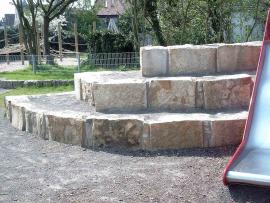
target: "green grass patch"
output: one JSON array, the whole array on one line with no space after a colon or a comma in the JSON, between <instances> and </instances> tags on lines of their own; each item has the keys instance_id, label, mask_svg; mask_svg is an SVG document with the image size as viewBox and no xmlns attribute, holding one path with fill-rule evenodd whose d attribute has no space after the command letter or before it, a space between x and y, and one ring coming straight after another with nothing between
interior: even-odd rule
<instances>
[{"instance_id":1,"label":"green grass patch","mask_svg":"<svg viewBox=\"0 0 270 203\"><path fill-rule=\"evenodd\" d=\"M0 74L0 78L3 78L9 80L73 80L74 76L74 75L77 71L76 67L70 66L60 66L40 65L38 71L36 71L36 74L33 72L31 67L27 67L26 69L12 72L1 72ZM124 66L121 66L117 68L103 68L95 67L95 68L87 66L83 66L80 71L83 72L88 72L109 71L123 71L138 70L138 68L128 68Z\"/></svg>"},{"instance_id":2,"label":"green grass patch","mask_svg":"<svg viewBox=\"0 0 270 203\"><path fill-rule=\"evenodd\" d=\"M68 86L49 87L29 87L13 89L5 93L0 94L0 107L4 107L4 97L7 96L27 95L35 95L40 94L55 93L73 91L74 89L75 88L71 85L68 85Z\"/></svg>"},{"instance_id":3,"label":"green grass patch","mask_svg":"<svg viewBox=\"0 0 270 203\"><path fill-rule=\"evenodd\" d=\"M44 67L41 71L37 71L36 74L32 71L31 67L29 67L23 70L20 70L12 72L4 72L0 73L0 78L4 78L8 80L54 80L72 80L74 76L74 68L59 68L53 67L49 69L49 68L44 69Z\"/></svg>"}]
</instances>

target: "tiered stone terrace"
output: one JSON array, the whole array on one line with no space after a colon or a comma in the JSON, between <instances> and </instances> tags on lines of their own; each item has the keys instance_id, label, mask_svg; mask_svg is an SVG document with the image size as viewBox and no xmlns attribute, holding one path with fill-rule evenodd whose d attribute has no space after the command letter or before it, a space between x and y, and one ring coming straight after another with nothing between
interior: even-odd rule
<instances>
[{"instance_id":1,"label":"tiered stone terrace","mask_svg":"<svg viewBox=\"0 0 270 203\"><path fill-rule=\"evenodd\" d=\"M60 94L33 96L6 97L7 114L13 126L19 129L37 134L43 138L71 144L81 145L88 148L106 146L153 150L160 149L173 149L199 147L212 147L236 144L240 142L244 129L248 108L253 86L254 77L260 50L260 42L239 44L221 44L197 46L189 45L166 47L145 47L141 49L141 71L123 72L104 72L75 74L75 92Z\"/></svg>"}]
</instances>

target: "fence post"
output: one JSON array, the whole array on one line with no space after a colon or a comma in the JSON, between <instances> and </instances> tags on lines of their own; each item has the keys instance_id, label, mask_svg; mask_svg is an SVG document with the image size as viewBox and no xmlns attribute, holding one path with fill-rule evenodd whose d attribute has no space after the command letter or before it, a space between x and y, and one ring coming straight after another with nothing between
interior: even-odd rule
<instances>
[{"instance_id":1,"label":"fence post","mask_svg":"<svg viewBox=\"0 0 270 203\"><path fill-rule=\"evenodd\" d=\"M4 26L4 35L5 41L6 55L6 60L7 64L10 64L9 56L8 43L8 38L7 34L8 36L7 30L6 23Z\"/></svg>"},{"instance_id":2,"label":"fence post","mask_svg":"<svg viewBox=\"0 0 270 203\"><path fill-rule=\"evenodd\" d=\"M58 22L58 42L59 52L59 56L61 63L63 61L62 58L63 57L62 52L62 38L61 33L62 31L61 24L62 23Z\"/></svg>"},{"instance_id":3,"label":"fence post","mask_svg":"<svg viewBox=\"0 0 270 203\"><path fill-rule=\"evenodd\" d=\"M37 45L36 44L37 48L37 55L38 53L37 60L38 64L41 64L41 56L40 41L40 34L38 22L36 22L36 29L37 39L37 43L36 41Z\"/></svg>"},{"instance_id":4,"label":"fence post","mask_svg":"<svg viewBox=\"0 0 270 203\"><path fill-rule=\"evenodd\" d=\"M36 73L36 67L35 56L33 55L31 55L32 61L32 69L34 73L35 75Z\"/></svg>"},{"instance_id":5,"label":"fence post","mask_svg":"<svg viewBox=\"0 0 270 203\"><path fill-rule=\"evenodd\" d=\"M20 48L21 62L23 66L24 64L24 50L23 46L24 42L24 36L23 35L24 31L23 33L23 28L21 24L19 24L19 36Z\"/></svg>"},{"instance_id":6,"label":"fence post","mask_svg":"<svg viewBox=\"0 0 270 203\"><path fill-rule=\"evenodd\" d=\"M80 52L76 53L77 57L77 72L80 72L80 53L78 53Z\"/></svg>"}]
</instances>

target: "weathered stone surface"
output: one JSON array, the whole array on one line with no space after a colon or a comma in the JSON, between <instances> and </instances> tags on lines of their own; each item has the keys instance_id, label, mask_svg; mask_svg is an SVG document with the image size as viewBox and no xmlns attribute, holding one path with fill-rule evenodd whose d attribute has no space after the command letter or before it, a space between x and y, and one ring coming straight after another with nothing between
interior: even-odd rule
<instances>
[{"instance_id":1,"label":"weathered stone surface","mask_svg":"<svg viewBox=\"0 0 270 203\"><path fill-rule=\"evenodd\" d=\"M218 47L217 56L217 72L233 72L247 70L256 70L260 53L261 46L261 42L253 42L249 43L229 44L225 44Z\"/></svg>"},{"instance_id":2,"label":"weathered stone surface","mask_svg":"<svg viewBox=\"0 0 270 203\"><path fill-rule=\"evenodd\" d=\"M168 71L170 76L175 76L185 74L196 74L215 73L217 64L216 60L217 52L217 47L215 46L201 45L202 46L196 45L182 45L180 46L172 46L168 47L169 53L169 71Z\"/></svg>"},{"instance_id":3,"label":"weathered stone surface","mask_svg":"<svg viewBox=\"0 0 270 203\"><path fill-rule=\"evenodd\" d=\"M198 83L202 82L204 95L204 109L208 110L209 109L228 109L247 108L249 105L252 90L253 86L253 82L251 77L247 75L243 75L242 77L237 76L237 79L230 76L219 77L213 80L211 77L206 78Z\"/></svg>"},{"instance_id":4,"label":"weathered stone surface","mask_svg":"<svg viewBox=\"0 0 270 203\"><path fill-rule=\"evenodd\" d=\"M93 94L93 84L91 83L87 83L89 82L82 81L81 84L81 98L82 100L87 102L92 105L95 105Z\"/></svg>"},{"instance_id":5,"label":"weathered stone surface","mask_svg":"<svg viewBox=\"0 0 270 203\"><path fill-rule=\"evenodd\" d=\"M25 110L25 114L26 126L26 132L33 133L33 129L35 125L36 126L37 125L36 120L36 112L32 112L32 111Z\"/></svg>"},{"instance_id":6,"label":"weathered stone surface","mask_svg":"<svg viewBox=\"0 0 270 203\"><path fill-rule=\"evenodd\" d=\"M144 149L148 150L165 149L176 149L198 147L212 147L238 144L242 136L247 115L246 111L222 113L160 113L148 112L132 114L107 114L95 112L94 107L87 105L83 102L76 100L75 93L67 93L65 94L58 94L35 96L22 96L8 97L6 100L10 102L10 106L13 126L22 130L26 130L40 136L44 139L49 139L64 143L79 145L89 148L104 146L120 147L135 149Z\"/></svg>"},{"instance_id":7,"label":"weathered stone surface","mask_svg":"<svg viewBox=\"0 0 270 203\"><path fill-rule=\"evenodd\" d=\"M142 47L140 50L140 62L142 73L142 75L146 77L157 76L163 76L167 74L168 58L168 49L165 47L160 47L154 46L156 47Z\"/></svg>"},{"instance_id":8,"label":"weathered stone surface","mask_svg":"<svg viewBox=\"0 0 270 203\"><path fill-rule=\"evenodd\" d=\"M94 94L93 95L95 103L96 111L127 111L127 112L144 110L147 108L146 87L146 83L142 81L132 81L120 80L115 83L111 82L112 83L93 83L93 90Z\"/></svg>"},{"instance_id":9,"label":"weathered stone surface","mask_svg":"<svg viewBox=\"0 0 270 203\"><path fill-rule=\"evenodd\" d=\"M12 110L10 98L9 100L8 97L5 97L4 99L4 103L6 110L6 116L9 121L12 122Z\"/></svg>"},{"instance_id":10,"label":"weathered stone surface","mask_svg":"<svg viewBox=\"0 0 270 203\"><path fill-rule=\"evenodd\" d=\"M202 122L198 121L185 120L179 121L175 120L177 121L165 122L155 123L151 123L149 124L150 128L150 139L149 146L145 146L145 148L150 149L177 149L184 148L203 147L203 131Z\"/></svg>"},{"instance_id":11,"label":"weathered stone surface","mask_svg":"<svg viewBox=\"0 0 270 203\"><path fill-rule=\"evenodd\" d=\"M82 100L82 89L81 78L81 74L74 74L74 89L76 96L76 97L78 100Z\"/></svg>"},{"instance_id":12,"label":"weathered stone surface","mask_svg":"<svg viewBox=\"0 0 270 203\"><path fill-rule=\"evenodd\" d=\"M87 148L94 148L95 146L93 136L93 119L95 118L92 118L88 117L85 121L85 133L83 133L82 140L82 147Z\"/></svg>"},{"instance_id":13,"label":"weathered stone surface","mask_svg":"<svg viewBox=\"0 0 270 203\"><path fill-rule=\"evenodd\" d=\"M196 94L195 98L196 108L200 109L204 109L204 95L203 82L197 81L196 82Z\"/></svg>"},{"instance_id":14,"label":"weathered stone surface","mask_svg":"<svg viewBox=\"0 0 270 203\"><path fill-rule=\"evenodd\" d=\"M43 113L35 112L37 111L27 110L26 108L25 112L26 128L26 130L27 132L32 133L44 139L48 139L48 137L46 133L46 127L47 129L45 117Z\"/></svg>"},{"instance_id":15,"label":"weathered stone surface","mask_svg":"<svg viewBox=\"0 0 270 203\"><path fill-rule=\"evenodd\" d=\"M9 89L14 89L19 87L23 87L36 86L38 87L51 86L70 85L71 85L74 83L73 80L24 80L0 80L0 88Z\"/></svg>"},{"instance_id":16,"label":"weathered stone surface","mask_svg":"<svg viewBox=\"0 0 270 203\"><path fill-rule=\"evenodd\" d=\"M47 128L47 132L49 139L50 140L57 141L63 143L75 145L82 145L82 137L84 136L85 130L85 122L81 119L69 117L67 117L59 115L47 115L46 118Z\"/></svg>"},{"instance_id":17,"label":"weathered stone surface","mask_svg":"<svg viewBox=\"0 0 270 203\"><path fill-rule=\"evenodd\" d=\"M116 119L105 119L99 118L101 119L95 118L97 119L93 119L92 134L92 142L91 142L93 146L113 146L133 148L139 148L141 143L141 138L143 131L143 121L142 121L135 119L120 119L122 118Z\"/></svg>"},{"instance_id":18,"label":"weathered stone surface","mask_svg":"<svg viewBox=\"0 0 270 203\"><path fill-rule=\"evenodd\" d=\"M191 78L183 78L179 79L175 78L170 78L172 79L163 79L153 80L149 82L148 97L148 103L150 108L155 109L161 109L178 110L190 108L195 108L196 106L195 102L196 82Z\"/></svg>"},{"instance_id":19,"label":"weathered stone surface","mask_svg":"<svg viewBox=\"0 0 270 203\"><path fill-rule=\"evenodd\" d=\"M12 126L20 130L25 131L25 125L26 127L25 120L25 108L19 105L16 105L12 104L11 109Z\"/></svg>"},{"instance_id":20,"label":"weathered stone surface","mask_svg":"<svg viewBox=\"0 0 270 203\"><path fill-rule=\"evenodd\" d=\"M212 135L209 143L209 147L215 147L231 145L236 145L240 143L243 136L246 120L247 119L242 118L238 118L237 120L236 118L233 120L220 120L212 121Z\"/></svg>"}]
</instances>

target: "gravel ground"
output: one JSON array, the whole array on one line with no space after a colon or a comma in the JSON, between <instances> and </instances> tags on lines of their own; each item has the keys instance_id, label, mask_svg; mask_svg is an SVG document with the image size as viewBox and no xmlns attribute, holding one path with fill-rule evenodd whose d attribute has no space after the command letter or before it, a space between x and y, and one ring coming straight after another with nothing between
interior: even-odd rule
<instances>
[{"instance_id":1,"label":"gravel ground","mask_svg":"<svg viewBox=\"0 0 270 203\"><path fill-rule=\"evenodd\" d=\"M8 92L9 90L1 88L0 89L0 94L2 94Z\"/></svg>"},{"instance_id":2,"label":"gravel ground","mask_svg":"<svg viewBox=\"0 0 270 203\"><path fill-rule=\"evenodd\" d=\"M10 64L4 63L0 63L0 72L11 72L13 71L25 69L28 65L28 63L29 62L25 61L25 65L22 65L21 62L10 62Z\"/></svg>"},{"instance_id":3,"label":"gravel ground","mask_svg":"<svg viewBox=\"0 0 270 203\"><path fill-rule=\"evenodd\" d=\"M233 186L229 188L222 185L221 174L228 160L235 148L202 149L158 152L153 153L141 152L134 152L110 149L96 150L86 150L82 148L43 140L33 135L18 131L9 125L7 120L3 118L3 111L0 110L0 202L97 202L270 202L270 190L266 189L244 186Z\"/></svg>"}]
</instances>

